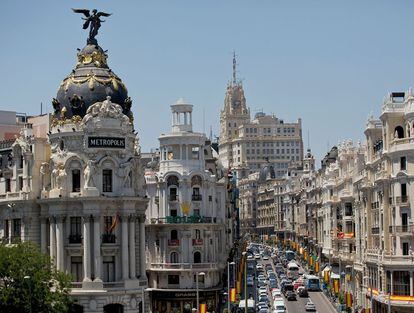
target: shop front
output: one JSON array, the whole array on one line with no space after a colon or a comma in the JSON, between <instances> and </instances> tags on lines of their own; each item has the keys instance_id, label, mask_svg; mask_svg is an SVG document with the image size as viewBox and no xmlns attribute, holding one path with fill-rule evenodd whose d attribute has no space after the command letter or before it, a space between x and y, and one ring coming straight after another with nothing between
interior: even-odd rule
<instances>
[{"instance_id":1,"label":"shop front","mask_svg":"<svg viewBox=\"0 0 414 313\"><path fill-rule=\"evenodd\" d=\"M154 290L150 292L152 307L152 313L192 313L192 309L196 308L197 296L196 290L192 289L187 290L176 290L174 291L170 290L166 291L160 290ZM206 303L207 312L216 312L216 309L219 304L219 290L209 289L208 291L204 290L199 290L199 303Z\"/></svg>"}]
</instances>

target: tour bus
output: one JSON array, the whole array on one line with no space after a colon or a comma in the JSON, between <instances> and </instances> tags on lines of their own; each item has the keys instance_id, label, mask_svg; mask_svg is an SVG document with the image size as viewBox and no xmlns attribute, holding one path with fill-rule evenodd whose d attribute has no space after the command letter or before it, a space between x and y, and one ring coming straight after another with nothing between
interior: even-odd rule
<instances>
[{"instance_id":1,"label":"tour bus","mask_svg":"<svg viewBox=\"0 0 414 313\"><path fill-rule=\"evenodd\" d=\"M248 299L247 302L247 312L250 313L255 313L256 311L255 305L255 301L252 299ZM246 302L243 298L243 300L240 300L238 307L238 313L244 313L246 312L245 308Z\"/></svg>"},{"instance_id":2,"label":"tour bus","mask_svg":"<svg viewBox=\"0 0 414 313\"><path fill-rule=\"evenodd\" d=\"M295 252L288 250L285 252L285 256L288 261L290 261L294 259L295 257Z\"/></svg>"},{"instance_id":3,"label":"tour bus","mask_svg":"<svg viewBox=\"0 0 414 313\"><path fill-rule=\"evenodd\" d=\"M294 262L289 262L287 266L287 277L293 280L297 279L299 276L299 266Z\"/></svg>"},{"instance_id":4,"label":"tour bus","mask_svg":"<svg viewBox=\"0 0 414 313\"><path fill-rule=\"evenodd\" d=\"M320 291L320 282L318 277L313 275L306 275L305 278L305 284L306 288L310 291Z\"/></svg>"}]
</instances>

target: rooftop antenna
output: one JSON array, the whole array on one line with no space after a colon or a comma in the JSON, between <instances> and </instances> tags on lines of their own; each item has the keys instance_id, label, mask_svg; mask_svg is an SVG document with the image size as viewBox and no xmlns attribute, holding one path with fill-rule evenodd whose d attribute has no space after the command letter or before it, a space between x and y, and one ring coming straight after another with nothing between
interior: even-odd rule
<instances>
[{"instance_id":1,"label":"rooftop antenna","mask_svg":"<svg viewBox=\"0 0 414 313\"><path fill-rule=\"evenodd\" d=\"M234 50L233 52L233 85L236 85L236 67L237 63L236 62L236 55Z\"/></svg>"},{"instance_id":2,"label":"rooftop antenna","mask_svg":"<svg viewBox=\"0 0 414 313\"><path fill-rule=\"evenodd\" d=\"M43 114L42 106L43 106L41 101L40 106L40 115L44 115Z\"/></svg>"},{"instance_id":3,"label":"rooftop antenna","mask_svg":"<svg viewBox=\"0 0 414 313\"><path fill-rule=\"evenodd\" d=\"M205 135L205 109L203 106L203 132Z\"/></svg>"},{"instance_id":4,"label":"rooftop antenna","mask_svg":"<svg viewBox=\"0 0 414 313\"><path fill-rule=\"evenodd\" d=\"M307 135L307 142L308 140L307 145L308 145L307 149L310 150L310 139L309 130L308 128Z\"/></svg>"},{"instance_id":5,"label":"rooftop antenna","mask_svg":"<svg viewBox=\"0 0 414 313\"><path fill-rule=\"evenodd\" d=\"M211 143L212 141L213 136L212 129L212 125L210 125L210 137L209 135L210 139L209 137Z\"/></svg>"}]
</instances>

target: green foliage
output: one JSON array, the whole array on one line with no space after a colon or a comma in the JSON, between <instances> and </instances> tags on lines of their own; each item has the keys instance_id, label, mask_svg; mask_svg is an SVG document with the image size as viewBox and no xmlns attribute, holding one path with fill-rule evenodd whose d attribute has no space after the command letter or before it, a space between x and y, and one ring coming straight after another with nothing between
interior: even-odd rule
<instances>
[{"instance_id":1,"label":"green foliage","mask_svg":"<svg viewBox=\"0 0 414 313\"><path fill-rule=\"evenodd\" d=\"M0 243L0 312L19 313L33 312L40 313L50 313L67 312L70 301L69 293L70 283L70 276L58 271L53 267L49 256L41 253L38 247L32 243L25 242L16 245L8 246Z\"/></svg>"}]
</instances>

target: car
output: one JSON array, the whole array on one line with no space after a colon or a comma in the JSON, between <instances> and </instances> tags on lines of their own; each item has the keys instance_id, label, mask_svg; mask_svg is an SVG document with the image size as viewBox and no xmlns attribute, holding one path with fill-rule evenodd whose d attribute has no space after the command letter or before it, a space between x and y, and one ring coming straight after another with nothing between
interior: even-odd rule
<instances>
[{"instance_id":1,"label":"car","mask_svg":"<svg viewBox=\"0 0 414 313\"><path fill-rule=\"evenodd\" d=\"M259 288L259 293L262 292L266 293L267 295L268 290L266 286L262 287Z\"/></svg>"},{"instance_id":2,"label":"car","mask_svg":"<svg viewBox=\"0 0 414 313\"><path fill-rule=\"evenodd\" d=\"M281 301L276 301L273 303L273 307L274 307L273 313L285 313L286 311L286 307L283 300Z\"/></svg>"},{"instance_id":3,"label":"car","mask_svg":"<svg viewBox=\"0 0 414 313\"><path fill-rule=\"evenodd\" d=\"M281 297L281 292L280 290L275 288L276 289L272 289L272 293L271 293L273 298L277 297Z\"/></svg>"},{"instance_id":4,"label":"car","mask_svg":"<svg viewBox=\"0 0 414 313\"><path fill-rule=\"evenodd\" d=\"M269 256L265 255L263 256L263 260L269 260Z\"/></svg>"},{"instance_id":5,"label":"car","mask_svg":"<svg viewBox=\"0 0 414 313\"><path fill-rule=\"evenodd\" d=\"M296 298L296 294L292 291L287 291L286 294L286 299L289 301L294 301L298 300Z\"/></svg>"},{"instance_id":6,"label":"car","mask_svg":"<svg viewBox=\"0 0 414 313\"><path fill-rule=\"evenodd\" d=\"M315 312L316 310L316 308L314 304L311 300L307 300L309 301L305 304L305 311L308 312L310 311Z\"/></svg>"},{"instance_id":7,"label":"car","mask_svg":"<svg viewBox=\"0 0 414 313\"><path fill-rule=\"evenodd\" d=\"M261 264L257 264L256 267L257 270L263 270L263 265Z\"/></svg>"},{"instance_id":8,"label":"car","mask_svg":"<svg viewBox=\"0 0 414 313\"><path fill-rule=\"evenodd\" d=\"M268 310L268 305L265 303L259 303L258 302L257 307L258 312L260 312L260 310Z\"/></svg>"},{"instance_id":9,"label":"car","mask_svg":"<svg viewBox=\"0 0 414 313\"><path fill-rule=\"evenodd\" d=\"M256 253L254 256L254 257L256 260L260 260L261 258L260 254Z\"/></svg>"},{"instance_id":10,"label":"car","mask_svg":"<svg viewBox=\"0 0 414 313\"><path fill-rule=\"evenodd\" d=\"M260 294L259 297L259 302L264 302L268 304L269 303L269 299L268 296L264 294Z\"/></svg>"},{"instance_id":11,"label":"car","mask_svg":"<svg viewBox=\"0 0 414 313\"><path fill-rule=\"evenodd\" d=\"M246 282L248 287L254 286L254 280L252 276L248 276Z\"/></svg>"},{"instance_id":12,"label":"car","mask_svg":"<svg viewBox=\"0 0 414 313\"><path fill-rule=\"evenodd\" d=\"M297 289L297 294L298 292L299 297L308 297L308 291L306 287L302 286Z\"/></svg>"},{"instance_id":13,"label":"car","mask_svg":"<svg viewBox=\"0 0 414 313\"><path fill-rule=\"evenodd\" d=\"M258 313L269 313L269 310L267 308L263 308L259 310Z\"/></svg>"}]
</instances>

